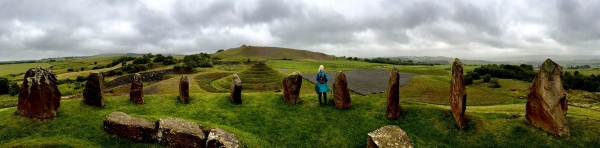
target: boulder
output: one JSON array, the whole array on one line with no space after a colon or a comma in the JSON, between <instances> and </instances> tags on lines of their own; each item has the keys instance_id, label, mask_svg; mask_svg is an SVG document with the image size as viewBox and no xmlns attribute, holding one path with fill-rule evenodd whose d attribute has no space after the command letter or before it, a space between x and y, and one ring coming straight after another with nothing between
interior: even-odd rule
<instances>
[{"instance_id":1,"label":"boulder","mask_svg":"<svg viewBox=\"0 0 600 148\"><path fill-rule=\"evenodd\" d=\"M294 73L287 76L283 79L283 83L284 97L285 102L291 105L296 105L300 103L301 102L300 97L300 92L302 84L302 75L298 72L294 72Z\"/></svg>"},{"instance_id":2,"label":"boulder","mask_svg":"<svg viewBox=\"0 0 600 148\"><path fill-rule=\"evenodd\" d=\"M389 120L396 120L400 118L402 114L401 115L400 96L400 76L396 67L394 67L391 73L391 75L389 81L388 92L387 111L387 115Z\"/></svg>"},{"instance_id":3,"label":"boulder","mask_svg":"<svg viewBox=\"0 0 600 148\"><path fill-rule=\"evenodd\" d=\"M48 119L57 116L58 109L60 106L61 97L61 93L59 90L56 76L52 72L52 71L41 68L33 68L29 70L25 73L24 79L20 89L19 98L17 109L18 114L25 117L33 117L41 119Z\"/></svg>"},{"instance_id":4,"label":"boulder","mask_svg":"<svg viewBox=\"0 0 600 148\"><path fill-rule=\"evenodd\" d=\"M233 78L231 88L231 99L232 103L237 105L242 104L242 95L241 97L242 91L242 82L238 75L237 74L233 74Z\"/></svg>"},{"instance_id":5,"label":"boulder","mask_svg":"<svg viewBox=\"0 0 600 148\"><path fill-rule=\"evenodd\" d=\"M187 76L182 76L180 80L179 87L179 92L180 100L181 100L183 104L189 104L190 98L190 84L189 80Z\"/></svg>"},{"instance_id":6,"label":"boulder","mask_svg":"<svg viewBox=\"0 0 600 148\"><path fill-rule=\"evenodd\" d=\"M562 68L551 60L547 59L542 65L538 74L529 89L529 92L527 96L526 113L526 120L529 124L542 129L560 137L570 135L570 130L568 126L567 119L568 102L567 93L564 89L562 83L562 79L563 73Z\"/></svg>"},{"instance_id":7,"label":"boulder","mask_svg":"<svg viewBox=\"0 0 600 148\"><path fill-rule=\"evenodd\" d=\"M334 88L333 92L334 98L334 102L338 110L339 109L347 109L352 108L353 105L351 101L350 92L348 88L348 85L346 77L344 73L340 71L341 72L338 72L333 86Z\"/></svg>"},{"instance_id":8,"label":"boulder","mask_svg":"<svg viewBox=\"0 0 600 148\"><path fill-rule=\"evenodd\" d=\"M406 133L400 128L397 126L393 125L390 125L382 127L381 128L372 132L368 133L368 137L367 146L369 148L413 148L413 145L412 145L410 140Z\"/></svg>"},{"instance_id":9,"label":"boulder","mask_svg":"<svg viewBox=\"0 0 600 148\"><path fill-rule=\"evenodd\" d=\"M465 83L463 70L462 63L459 59L455 59L453 63L452 70L451 89L450 94L451 92L451 107L453 114L454 117L460 129L465 129L467 126L465 114L466 108L466 104L467 96L466 87Z\"/></svg>"},{"instance_id":10,"label":"boulder","mask_svg":"<svg viewBox=\"0 0 600 148\"><path fill-rule=\"evenodd\" d=\"M207 142L206 144L207 148L236 148L240 147L239 145L239 141L235 135L235 134L229 132L221 129L220 128L216 128L216 129L211 130L208 136Z\"/></svg>"},{"instance_id":11,"label":"boulder","mask_svg":"<svg viewBox=\"0 0 600 148\"><path fill-rule=\"evenodd\" d=\"M155 140L155 135L157 131L155 123L149 121L145 119L133 117L129 115L122 112L114 112L108 116L104 121L104 130L108 133L116 136L120 138L127 139L134 142L151 142Z\"/></svg>"},{"instance_id":12,"label":"boulder","mask_svg":"<svg viewBox=\"0 0 600 148\"><path fill-rule=\"evenodd\" d=\"M158 128L157 139L160 144L165 146L172 147L205 147L206 141L206 136L202 130L197 124L178 119L160 119L158 124Z\"/></svg>"},{"instance_id":13,"label":"boulder","mask_svg":"<svg viewBox=\"0 0 600 148\"><path fill-rule=\"evenodd\" d=\"M130 100L138 104L144 104L144 92L143 87L142 76L139 74L137 73L133 75L131 87L130 94Z\"/></svg>"},{"instance_id":14,"label":"boulder","mask_svg":"<svg viewBox=\"0 0 600 148\"><path fill-rule=\"evenodd\" d=\"M83 102L89 105L98 107L102 107L105 105L103 97L103 76L100 74L102 73L94 72L87 77L87 81L85 85L85 89L83 91Z\"/></svg>"}]
</instances>

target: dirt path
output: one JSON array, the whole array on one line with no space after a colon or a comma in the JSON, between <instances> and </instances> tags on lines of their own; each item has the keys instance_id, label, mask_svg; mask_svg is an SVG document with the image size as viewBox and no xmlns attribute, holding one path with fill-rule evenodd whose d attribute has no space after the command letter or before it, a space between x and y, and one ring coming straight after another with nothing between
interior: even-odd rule
<instances>
[{"instance_id":1,"label":"dirt path","mask_svg":"<svg viewBox=\"0 0 600 148\"><path fill-rule=\"evenodd\" d=\"M347 72L345 74L347 78L348 82L348 88L360 94L366 94L379 93L383 91L387 91L389 83L390 71L380 70L375 71L369 70L358 69L353 71ZM400 86L401 88L406 85L410 83L410 82L414 76L413 74L400 73ZM336 73L328 73L328 77L330 81L327 83L332 86L336 77ZM303 75L304 78L314 82L316 79L316 74L311 74L307 75Z\"/></svg>"}]
</instances>

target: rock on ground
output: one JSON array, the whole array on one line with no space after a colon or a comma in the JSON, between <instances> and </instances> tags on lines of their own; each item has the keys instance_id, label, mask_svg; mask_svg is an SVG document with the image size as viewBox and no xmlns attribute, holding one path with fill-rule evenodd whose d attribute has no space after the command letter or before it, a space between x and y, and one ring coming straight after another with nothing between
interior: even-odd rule
<instances>
[{"instance_id":1,"label":"rock on ground","mask_svg":"<svg viewBox=\"0 0 600 148\"><path fill-rule=\"evenodd\" d=\"M138 104L144 104L144 94L142 78L140 74L137 73L133 75L131 87L130 94L130 100Z\"/></svg>"},{"instance_id":2,"label":"rock on ground","mask_svg":"<svg viewBox=\"0 0 600 148\"><path fill-rule=\"evenodd\" d=\"M161 119L158 124L158 128L157 139L160 144L165 146L172 147L205 147L207 137L202 130L197 124L190 122L178 119Z\"/></svg>"},{"instance_id":3,"label":"rock on ground","mask_svg":"<svg viewBox=\"0 0 600 148\"><path fill-rule=\"evenodd\" d=\"M567 92L563 89L562 80L563 73L562 68L551 60L547 59L543 64L538 74L529 89L529 92L527 97L526 112L526 120L529 124L542 129L560 137L570 135L570 131L567 120L568 103Z\"/></svg>"},{"instance_id":4,"label":"rock on ground","mask_svg":"<svg viewBox=\"0 0 600 148\"><path fill-rule=\"evenodd\" d=\"M182 76L180 80L179 87L179 93L180 99L183 103L184 104L189 104L190 98L190 84L189 80L187 76Z\"/></svg>"},{"instance_id":5,"label":"rock on ground","mask_svg":"<svg viewBox=\"0 0 600 148\"><path fill-rule=\"evenodd\" d=\"M233 74L233 78L231 88L230 87L231 93L231 99L232 103L237 105L242 104L242 95L241 97L242 91L242 82L238 75L237 74Z\"/></svg>"},{"instance_id":6,"label":"rock on ground","mask_svg":"<svg viewBox=\"0 0 600 148\"><path fill-rule=\"evenodd\" d=\"M103 97L103 77L100 73L96 72L93 73L92 73L87 77L87 81L85 85L85 89L83 91L83 99L84 103L85 103L92 106L101 107L105 106L105 103Z\"/></svg>"},{"instance_id":7,"label":"rock on ground","mask_svg":"<svg viewBox=\"0 0 600 148\"><path fill-rule=\"evenodd\" d=\"M372 132L368 133L367 147L370 148L413 148L413 145L412 145L410 140L406 133L402 129L397 126L393 125L389 125L387 126L381 127L381 128Z\"/></svg>"},{"instance_id":8,"label":"rock on ground","mask_svg":"<svg viewBox=\"0 0 600 148\"><path fill-rule=\"evenodd\" d=\"M466 108L466 104L467 96L466 87L465 83L463 70L462 63L459 59L455 59L452 68L451 91L451 108L455 119L460 129L465 129L467 126L465 114Z\"/></svg>"},{"instance_id":9,"label":"rock on ground","mask_svg":"<svg viewBox=\"0 0 600 148\"><path fill-rule=\"evenodd\" d=\"M43 119L48 119L57 116L58 108L60 107L61 95L59 90L56 76L52 72L52 71L41 68L33 68L29 70L25 73L24 79L20 89L18 106L17 107L17 113L22 116L27 117L33 117Z\"/></svg>"},{"instance_id":10,"label":"rock on ground","mask_svg":"<svg viewBox=\"0 0 600 148\"><path fill-rule=\"evenodd\" d=\"M300 92L302 84L302 75L298 72L294 72L294 73L287 76L283 79L283 83L284 97L285 102L292 105L296 105L300 103L301 102L300 97Z\"/></svg>"},{"instance_id":11,"label":"rock on ground","mask_svg":"<svg viewBox=\"0 0 600 148\"><path fill-rule=\"evenodd\" d=\"M387 110L387 115L389 120L396 120L400 118L402 114L401 115L400 96L400 76L396 67L395 66L391 72L391 73L389 81L388 93Z\"/></svg>"},{"instance_id":12,"label":"rock on ground","mask_svg":"<svg viewBox=\"0 0 600 148\"><path fill-rule=\"evenodd\" d=\"M147 120L139 118L133 117L129 115L122 112L114 112L108 116L104 121L104 130L108 133L117 136L117 137L130 140L134 142L151 142L155 140L155 135L157 131L155 124Z\"/></svg>"},{"instance_id":13,"label":"rock on ground","mask_svg":"<svg viewBox=\"0 0 600 148\"><path fill-rule=\"evenodd\" d=\"M339 109L347 109L352 108L353 105L351 101L350 92L348 88L348 85L346 77L344 73L340 71L341 72L338 72L333 86L334 88L333 92L334 98L334 102L338 110Z\"/></svg>"},{"instance_id":14,"label":"rock on ground","mask_svg":"<svg viewBox=\"0 0 600 148\"><path fill-rule=\"evenodd\" d=\"M208 136L207 145L206 143L207 148L236 148L240 147L239 145L239 141L236 136L236 135L227 131L217 128L215 129L211 130Z\"/></svg>"}]
</instances>

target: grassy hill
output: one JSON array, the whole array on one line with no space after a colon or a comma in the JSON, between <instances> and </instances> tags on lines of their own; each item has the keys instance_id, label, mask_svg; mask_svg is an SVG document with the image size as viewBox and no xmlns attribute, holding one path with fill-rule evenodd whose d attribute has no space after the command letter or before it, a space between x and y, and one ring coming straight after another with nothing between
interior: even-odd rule
<instances>
[{"instance_id":1,"label":"grassy hill","mask_svg":"<svg viewBox=\"0 0 600 148\"><path fill-rule=\"evenodd\" d=\"M249 46L243 46L238 48L234 48L221 52L215 53L214 56L218 57L224 60L246 60L249 58L252 60L256 60L265 61L271 59L281 59L304 60L316 61L325 60L332 60L334 56L327 55L323 53L320 53L303 50L291 49L287 48L271 47Z\"/></svg>"},{"instance_id":2,"label":"grassy hill","mask_svg":"<svg viewBox=\"0 0 600 148\"><path fill-rule=\"evenodd\" d=\"M246 92L256 92L273 91L282 89L282 82L284 75L281 73L263 64L257 64L249 68L244 71L237 73L242 81L243 91ZM217 80L212 83L212 87L213 87L219 92L229 92L233 77L232 75L231 75L224 78Z\"/></svg>"}]
</instances>

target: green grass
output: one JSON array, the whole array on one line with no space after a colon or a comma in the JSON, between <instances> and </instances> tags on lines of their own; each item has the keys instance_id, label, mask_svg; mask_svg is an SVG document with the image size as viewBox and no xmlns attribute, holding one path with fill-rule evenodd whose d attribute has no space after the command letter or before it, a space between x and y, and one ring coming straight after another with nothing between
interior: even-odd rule
<instances>
[{"instance_id":1,"label":"green grass","mask_svg":"<svg viewBox=\"0 0 600 148\"><path fill-rule=\"evenodd\" d=\"M213 56L219 57L224 60L228 60L245 61L249 58L252 61L265 61L271 59L284 59L282 58L297 60L309 60L313 61L318 60L330 60L334 57L321 53L314 52L303 50L299 50L286 48L270 47L248 46L247 47L243 47L232 49L227 50L222 52L215 53Z\"/></svg>"},{"instance_id":2,"label":"green grass","mask_svg":"<svg viewBox=\"0 0 600 148\"><path fill-rule=\"evenodd\" d=\"M374 70L375 67L381 66L385 66L385 64L369 63L365 62L353 61L335 60L337 61L294 61L276 60L272 60L266 65L284 73L290 73L295 71L299 71L303 74L314 74L318 73L318 69L320 65L324 65L326 72L336 72L341 71L345 72L350 71L357 69L367 69Z\"/></svg>"},{"instance_id":3,"label":"green grass","mask_svg":"<svg viewBox=\"0 0 600 148\"><path fill-rule=\"evenodd\" d=\"M282 82L284 75L281 73L267 66L253 66L243 71L236 74L241 78L244 93L245 92L260 92L280 90L282 89ZM215 81L210 85L219 92L225 92L229 91L233 79L232 75Z\"/></svg>"},{"instance_id":4,"label":"green grass","mask_svg":"<svg viewBox=\"0 0 600 148\"><path fill-rule=\"evenodd\" d=\"M103 131L103 120L112 112L119 111L155 122L163 118L177 118L196 123L208 128L222 128L235 134L240 140L243 147L366 147L367 133L386 125L398 125L407 133L415 147L512 147L526 144L530 147L594 147L600 144L600 124L598 124L600 112L587 109L569 109L568 119L572 137L559 138L527 124L519 112L509 112L495 111L506 107L493 108L496 106L479 109L487 112L477 112L467 107L468 130L459 130L447 106L427 105L402 101L403 117L398 121L390 121L386 119L385 112L386 99L379 95L365 97L352 95L354 106L351 110L337 110L330 100L327 107L319 107L316 95L302 95L303 103L297 106L288 105L283 101L281 93L247 93L243 95L244 104L237 106L229 102L228 94L192 94L190 105L183 105L175 95L146 96L146 105L138 105L130 101L128 97L120 97L106 98L106 108L99 108L87 106L80 100L63 101L57 118L51 120L41 121L15 115L16 108L0 110L0 134L0 147L24 146L29 147L158 147L157 144L136 143L114 137ZM524 109L522 104L515 104L508 108L521 108L520 113Z\"/></svg>"},{"instance_id":5,"label":"green grass","mask_svg":"<svg viewBox=\"0 0 600 148\"><path fill-rule=\"evenodd\" d=\"M3 108L17 106L18 104L18 95L12 96L11 96L7 94L3 95L0 95L0 108Z\"/></svg>"},{"instance_id":6,"label":"green grass","mask_svg":"<svg viewBox=\"0 0 600 148\"><path fill-rule=\"evenodd\" d=\"M45 68L49 68L51 65L47 63L25 63L21 64L14 64L0 65L0 77L6 76L10 74L19 74L17 75L23 74L28 70L32 68L40 67Z\"/></svg>"},{"instance_id":7,"label":"green grass","mask_svg":"<svg viewBox=\"0 0 600 148\"><path fill-rule=\"evenodd\" d=\"M496 89L489 88L490 83L482 83L478 80L476 84L467 86L467 92L468 96L467 101L467 105L471 106L504 104L519 103L527 102L524 100L519 100L518 96L527 96L529 84L521 81L504 79L500 79L500 84L504 87ZM424 103L449 105L450 101L450 77L444 76L416 76L410 83L401 90L401 99Z\"/></svg>"},{"instance_id":8,"label":"green grass","mask_svg":"<svg viewBox=\"0 0 600 148\"><path fill-rule=\"evenodd\" d=\"M198 76L194 77L195 81L200 87L200 88L209 92L216 93L225 93L229 91L227 90L223 90L215 88L212 84L215 81L229 76L233 74L233 72L211 72L207 73L199 74Z\"/></svg>"}]
</instances>

